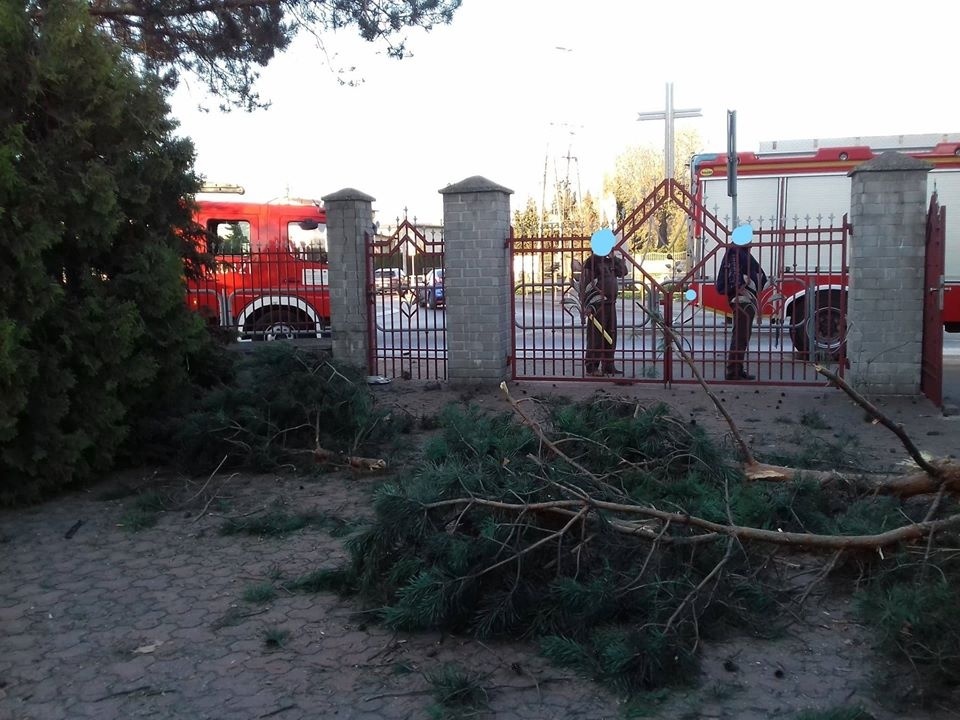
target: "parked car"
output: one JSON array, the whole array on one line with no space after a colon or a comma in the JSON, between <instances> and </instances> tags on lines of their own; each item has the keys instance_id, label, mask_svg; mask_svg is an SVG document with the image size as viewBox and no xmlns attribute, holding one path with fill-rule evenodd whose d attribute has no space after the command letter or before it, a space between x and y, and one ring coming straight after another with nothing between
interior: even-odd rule
<instances>
[{"instance_id":1,"label":"parked car","mask_svg":"<svg viewBox=\"0 0 960 720\"><path fill-rule=\"evenodd\" d=\"M420 274L413 275L411 278L411 286L416 287L421 286L425 284L427 276L433 272L433 268L424 268Z\"/></svg>"},{"instance_id":2,"label":"parked car","mask_svg":"<svg viewBox=\"0 0 960 720\"><path fill-rule=\"evenodd\" d=\"M406 284L405 279L405 271L398 268L383 268L374 271L374 285L379 294L398 293L404 289Z\"/></svg>"},{"instance_id":3,"label":"parked car","mask_svg":"<svg viewBox=\"0 0 960 720\"><path fill-rule=\"evenodd\" d=\"M443 279L444 271L441 267L430 271L425 274L422 281L415 288L418 304L430 308L445 307L445 299Z\"/></svg>"}]
</instances>

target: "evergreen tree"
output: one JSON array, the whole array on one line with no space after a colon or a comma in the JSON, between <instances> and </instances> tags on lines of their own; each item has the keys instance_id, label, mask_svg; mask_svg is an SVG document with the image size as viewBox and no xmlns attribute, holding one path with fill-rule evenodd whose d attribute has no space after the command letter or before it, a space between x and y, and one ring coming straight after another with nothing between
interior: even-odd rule
<instances>
[{"instance_id":1,"label":"evergreen tree","mask_svg":"<svg viewBox=\"0 0 960 720\"><path fill-rule=\"evenodd\" d=\"M218 251L224 254L238 254L250 251L250 239L248 233L244 229L240 222L232 222L228 224L228 233L220 240Z\"/></svg>"},{"instance_id":2,"label":"evergreen tree","mask_svg":"<svg viewBox=\"0 0 960 720\"><path fill-rule=\"evenodd\" d=\"M141 440L157 418L173 410L189 396L188 363L199 363L205 337L199 320L186 309L183 290L184 256L195 262L191 233L173 229L190 227L191 208L182 200L197 191L198 181L191 171L194 150L188 140L176 138L159 79L140 76L112 41L96 28L83 3L51 3L39 19L20 3L0 4L0 95L7 100L0 110L0 500L31 500L111 467L125 441Z\"/></svg>"},{"instance_id":3,"label":"evergreen tree","mask_svg":"<svg viewBox=\"0 0 960 720\"><path fill-rule=\"evenodd\" d=\"M665 177L663 150L648 146L631 146L618 156L614 172L605 176L604 191L614 196L616 203L617 224L621 221L641 203ZM636 253L644 250L659 249L685 252L687 237L686 215L683 210L671 203L634 237L630 249ZM682 181L690 174L686 164L700 146L700 140L696 133L688 130L680 130L677 135L676 162L674 177Z\"/></svg>"},{"instance_id":4,"label":"evergreen tree","mask_svg":"<svg viewBox=\"0 0 960 720\"><path fill-rule=\"evenodd\" d=\"M609 221L605 218L601 219L592 194L588 191L583 197L581 201L574 209L578 234L587 235L592 235L594 232L602 227L609 227Z\"/></svg>"},{"instance_id":5,"label":"evergreen tree","mask_svg":"<svg viewBox=\"0 0 960 720\"><path fill-rule=\"evenodd\" d=\"M389 55L400 59L407 54L405 42L398 34L406 27L420 27L430 30L435 24L449 23L462 0L384 0L374 3L358 0L88 0L86 5L91 16L129 55L137 58L149 70L166 70L165 79L171 86L184 71L199 78L228 104L253 109L261 104L254 88L259 68L266 66L276 53L284 50L302 29L321 41L323 31L354 27L365 41L385 41ZM42 0L29 0L31 17L42 20L56 5Z\"/></svg>"},{"instance_id":6,"label":"evergreen tree","mask_svg":"<svg viewBox=\"0 0 960 720\"><path fill-rule=\"evenodd\" d=\"M515 236L520 237L536 237L540 236L543 225L543 218L541 212L538 208L536 202L533 198L528 197L526 205L522 211L518 209L513 212L513 228Z\"/></svg>"}]
</instances>

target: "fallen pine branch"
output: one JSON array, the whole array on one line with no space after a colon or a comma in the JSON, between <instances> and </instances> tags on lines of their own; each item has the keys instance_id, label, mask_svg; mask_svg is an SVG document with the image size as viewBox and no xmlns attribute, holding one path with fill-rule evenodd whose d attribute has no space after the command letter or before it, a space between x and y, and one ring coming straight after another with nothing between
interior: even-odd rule
<instances>
[{"instance_id":1,"label":"fallen pine branch","mask_svg":"<svg viewBox=\"0 0 960 720\"><path fill-rule=\"evenodd\" d=\"M769 465L757 462L730 415L704 379L672 328L657 314L641 308L668 336L704 391L725 419L740 450L745 477L752 480L793 481L802 476L819 482L824 485L836 482L850 484L867 491L906 497L942 491L960 493L960 468L948 463L932 463L926 460L900 424L894 422L835 373L820 365L815 365L816 371L828 379L830 383L844 392L879 422L896 434L907 451L925 474L891 475L866 479L861 475L853 476L836 471L813 471Z\"/></svg>"},{"instance_id":2,"label":"fallen pine branch","mask_svg":"<svg viewBox=\"0 0 960 720\"><path fill-rule=\"evenodd\" d=\"M640 303L641 309L669 338L679 353L681 357L691 370L698 383L726 421L737 444L743 461L746 466L756 465L756 461L750 449L739 430L734 420L702 376L696 364L683 347L682 343L672 328L665 323L659 313L652 313Z\"/></svg>"},{"instance_id":3,"label":"fallen pine branch","mask_svg":"<svg viewBox=\"0 0 960 720\"><path fill-rule=\"evenodd\" d=\"M545 446L595 483L620 495L624 494L607 483L561 450L558 445L549 439L539 424L527 416L520 407L518 402L512 397L507 386L506 382L500 382L500 388L513 409L526 425L531 428ZM575 487L559 486L564 490L579 497L586 499L587 495Z\"/></svg>"},{"instance_id":4,"label":"fallen pine branch","mask_svg":"<svg viewBox=\"0 0 960 720\"><path fill-rule=\"evenodd\" d=\"M719 523L686 514L668 512L644 506L609 502L591 499L585 503L595 509L654 518L659 520L703 529L715 534L715 538L722 536L787 546L829 549L872 550L908 541L921 539L932 533L960 526L960 514L955 514L941 520L914 523L881 533L869 535L831 535L778 531ZM471 504L519 513L542 512L570 515L573 508L583 510L585 500L561 500L536 503L510 503L474 497L440 501L424 504L425 509ZM585 519L591 518L591 514L586 514Z\"/></svg>"},{"instance_id":5,"label":"fallen pine branch","mask_svg":"<svg viewBox=\"0 0 960 720\"><path fill-rule=\"evenodd\" d=\"M946 462L932 466L940 473L935 477L923 472L904 474L885 474L872 476L861 473L852 474L834 470L806 470L759 463L744 468L744 475L750 481L793 482L801 479L813 481L823 486L835 484L843 484L865 493L876 493L904 498L939 492L941 485L946 492L960 493L960 466Z\"/></svg>"}]
</instances>

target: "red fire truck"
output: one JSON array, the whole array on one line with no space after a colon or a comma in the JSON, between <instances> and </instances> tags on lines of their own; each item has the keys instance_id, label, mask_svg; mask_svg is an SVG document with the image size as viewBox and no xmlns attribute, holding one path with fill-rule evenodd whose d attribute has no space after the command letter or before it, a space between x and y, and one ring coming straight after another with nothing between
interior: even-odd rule
<instances>
[{"instance_id":1,"label":"red fire truck","mask_svg":"<svg viewBox=\"0 0 960 720\"><path fill-rule=\"evenodd\" d=\"M756 229L781 227L838 228L849 211L851 188L850 170L890 148L932 163L933 169L928 175L928 199L936 191L941 206L960 208L960 134L950 135L903 136L806 141L781 141L761 144L761 153L738 153L737 188L737 216L741 222L750 222ZM841 249L802 258L795 247L790 254L771 250L760 258L768 275L777 280L761 297L761 314L789 329L794 346L803 352L812 342L819 351L835 351L842 341L844 329L838 326L839 309L845 300L845 280L837 273L845 254ZM701 206L730 228L732 203L727 194L727 153L699 154L691 160L691 189ZM946 227L946 263L943 293L943 321L946 332L960 332L960 221L949 222ZM692 258L706 258L717 244L703 230L702 223L695 221L689 250ZM727 303L714 289L710 278L704 278L698 289L700 304L719 313L730 313ZM803 317L812 312L819 314L810 330Z\"/></svg>"},{"instance_id":2,"label":"red fire truck","mask_svg":"<svg viewBox=\"0 0 960 720\"><path fill-rule=\"evenodd\" d=\"M236 332L238 339L244 341L319 336L330 328L330 313L327 262L326 216L323 207L308 201L288 201L283 204L197 200L196 222L204 228L210 252L216 257L215 268L201 278L187 281L187 301L189 306L206 317L211 323Z\"/></svg>"}]
</instances>

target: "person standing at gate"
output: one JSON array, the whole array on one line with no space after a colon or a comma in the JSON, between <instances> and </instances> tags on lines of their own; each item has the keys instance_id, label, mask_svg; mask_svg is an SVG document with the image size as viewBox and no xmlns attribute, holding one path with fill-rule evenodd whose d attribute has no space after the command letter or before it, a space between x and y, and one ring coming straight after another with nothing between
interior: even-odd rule
<instances>
[{"instance_id":1,"label":"person standing at gate","mask_svg":"<svg viewBox=\"0 0 960 720\"><path fill-rule=\"evenodd\" d=\"M616 301L618 293L618 279L627 276L626 264L623 258L610 256L616 239L611 230L605 229L594 233L591 240L592 254L583 262L580 276L581 306L586 322L586 347L584 359L584 371L589 376L622 375L623 371L616 367L614 359L617 337Z\"/></svg>"},{"instance_id":2,"label":"person standing at gate","mask_svg":"<svg viewBox=\"0 0 960 720\"><path fill-rule=\"evenodd\" d=\"M727 358L725 376L726 380L754 380L755 376L748 373L745 366L745 355L751 338L753 322L758 312L758 294L767 285L767 277L757 260L752 256L749 247L752 242L753 231L751 225L743 225L734 230L732 243L728 246L717 272L716 289L727 297L732 312L733 326Z\"/></svg>"}]
</instances>

